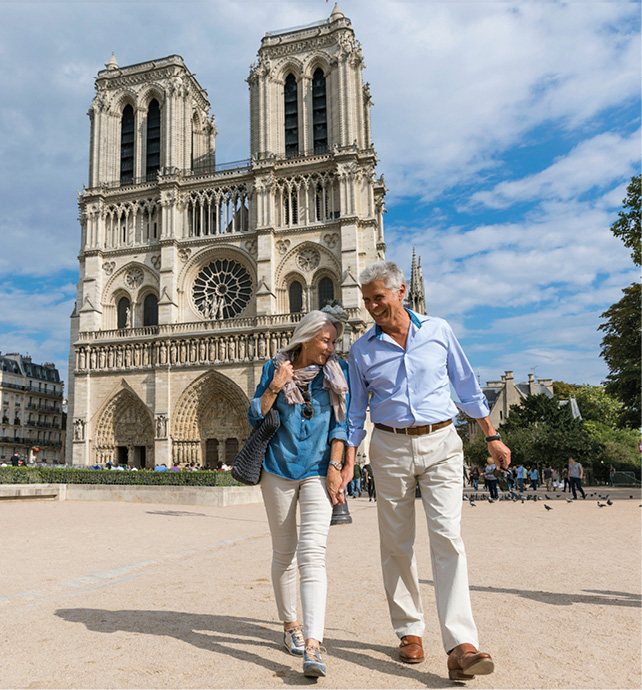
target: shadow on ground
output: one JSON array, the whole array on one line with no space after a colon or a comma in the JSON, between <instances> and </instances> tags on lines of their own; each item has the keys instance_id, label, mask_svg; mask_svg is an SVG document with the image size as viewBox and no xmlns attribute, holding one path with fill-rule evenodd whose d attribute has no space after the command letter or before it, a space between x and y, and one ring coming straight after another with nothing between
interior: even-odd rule
<instances>
[{"instance_id":1,"label":"shadow on ground","mask_svg":"<svg viewBox=\"0 0 642 690\"><path fill-rule=\"evenodd\" d=\"M640 607L642 600L642 595L624 592L603 590L582 590L591 594L571 593L562 593L526 590L499 587L470 585L470 591L504 594L511 594L546 604L561 606L569 606L575 604L604 605L628 607ZM434 586L434 581L421 579L419 583Z\"/></svg>"},{"instance_id":2,"label":"shadow on ground","mask_svg":"<svg viewBox=\"0 0 642 690\"><path fill-rule=\"evenodd\" d=\"M277 650L287 655L281 644L280 626L272 621L265 621L242 617L187 613L172 611L129 610L113 611L97 609L75 608L57 610L55 615L66 621L85 625L88 630L107 634L121 631L149 635L170 636L209 652L228 655L241 661L263 667L272 675L281 678L286 685L316 684L314 679L306 679L300 671L292 668L293 657L288 657L288 663L280 663L261 655L262 650ZM337 658L356 665L370 672L416 680L434 688L453 687L453 682L439 676L406 666L396 660L396 647L372 644L365 641L327 637L324 641L330 658Z\"/></svg>"}]
</instances>

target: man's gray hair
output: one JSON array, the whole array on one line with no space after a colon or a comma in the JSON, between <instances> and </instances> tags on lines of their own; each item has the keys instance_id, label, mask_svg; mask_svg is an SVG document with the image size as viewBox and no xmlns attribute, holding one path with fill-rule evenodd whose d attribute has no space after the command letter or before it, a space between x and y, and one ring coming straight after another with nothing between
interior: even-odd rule
<instances>
[{"instance_id":1,"label":"man's gray hair","mask_svg":"<svg viewBox=\"0 0 642 690\"><path fill-rule=\"evenodd\" d=\"M337 332L337 338L340 338L343 332L343 323L331 317L328 313L318 310L313 310L304 316L295 328L291 339L287 346L281 349L284 354L293 352L299 349L302 344L311 340L325 327L330 326L334 327Z\"/></svg>"},{"instance_id":2,"label":"man's gray hair","mask_svg":"<svg viewBox=\"0 0 642 690\"><path fill-rule=\"evenodd\" d=\"M386 288L394 292L398 291L405 282L405 278L403 272L396 263L389 261L378 261L367 266L361 273L359 277L359 281L362 286L373 282L377 280L382 280Z\"/></svg>"}]
</instances>

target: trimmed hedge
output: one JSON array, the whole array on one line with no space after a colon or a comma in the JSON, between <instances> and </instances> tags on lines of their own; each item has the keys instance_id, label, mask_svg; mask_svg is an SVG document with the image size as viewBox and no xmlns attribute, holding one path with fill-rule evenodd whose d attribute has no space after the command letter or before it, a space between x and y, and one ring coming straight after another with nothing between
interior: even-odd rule
<instances>
[{"instance_id":1,"label":"trimmed hedge","mask_svg":"<svg viewBox=\"0 0 642 690\"><path fill-rule=\"evenodd\" d=\"M0 467L0 484L88 484L121 485L200 486L243 486L233 479L229 471L170 471L164 472L142 471L93 470L89 469L30 467Z\"/></svg>"}]
</instances>

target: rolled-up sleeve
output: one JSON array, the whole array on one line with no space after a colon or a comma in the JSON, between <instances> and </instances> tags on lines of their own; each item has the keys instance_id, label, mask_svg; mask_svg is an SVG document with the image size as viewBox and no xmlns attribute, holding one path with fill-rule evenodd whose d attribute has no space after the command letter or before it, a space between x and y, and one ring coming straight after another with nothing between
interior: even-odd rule
<instances>
[{"instance_id":1,"label":"rolled-up sleeve","mask_svg":"<svg viewBox=\"0 0 642 690\"><path fill-rule=\"evenodd\" d=\"M448 342L447 370L449 379L459 398L459 402L454 401L458 408L472 418L478 419L489 416L490 412L486 398L475 376L474 372L452 330L448 325L446 331Z\"/></svg>"},{"instance_id":2,"label":"rolled-up sleeve","mask_svg":"<svg viewBox=\"0 0 642 690\"><path fill-rule=\"evenodd\" d=\"M274 374L274 363L270 360L264 365L260 381L258 385L248 411L248 422L254 427L258 427L264 418L261 411L261 397L271 382Z\"/></svg>"},{"instance_id":3,"label":"rolled-up sleeve","mask_svg":"<svg viewBox=\"0 0 642 690\"><path fill-rule=\"evenodd\" d=\"M367 435L364 426L369 395L364 378L360 370L357 354L358 347L356 344L351 347L349 358L350 404L347 418L347 445L353 447L358 447Z\"/></svg>"},{"instance_id":4,"label":"rolled-up sleeve","mask_svg":"<svg viewBox=\"0 0 642 690\"><path fill-rule=\"evenodd\" d=\"M346 393L346 417L342 423L337 421L334 412L330 417L330 427L328 437L329 444L333 439L338 439L344 442L347 442L348 434L347 430L348 416L351 402L350 397L350 393ZM348 369L343 361L341 367L349 387L350 379Z\"/></svg>"}]
</instances>

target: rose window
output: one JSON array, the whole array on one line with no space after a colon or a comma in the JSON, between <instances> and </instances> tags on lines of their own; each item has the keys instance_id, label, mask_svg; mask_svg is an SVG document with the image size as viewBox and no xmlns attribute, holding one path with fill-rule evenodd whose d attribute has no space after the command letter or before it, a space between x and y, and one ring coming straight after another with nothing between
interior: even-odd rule
<instances>
[{"instance_id":1,"label":"rose window","mask_svg":"<svg viewBox=\"0 0 642 690\"><path fill-rule=\"evenodd\" d=\"M192 295L195 306L206 319L225 319L234 317L241 313L249 303L252 291L252 282L248 271L240 264L235 261L224 259L219 259L208 264L199 272L192 289Z\"/></svg>"}]
</instances>

